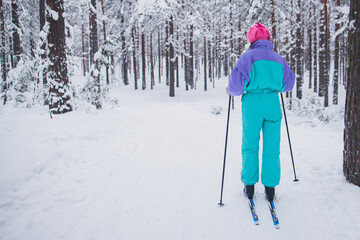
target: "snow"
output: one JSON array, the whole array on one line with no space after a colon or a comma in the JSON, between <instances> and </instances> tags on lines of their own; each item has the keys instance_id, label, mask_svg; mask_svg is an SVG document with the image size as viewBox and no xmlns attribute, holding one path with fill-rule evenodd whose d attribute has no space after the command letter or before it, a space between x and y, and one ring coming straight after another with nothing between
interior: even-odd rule
<instances>
[{"instance_id":1,"label":"snow","mask_svg":"<svg viewBox=\"0 0 360 240\"><path fill-rule=\"evenodd\" d=\"M51 120L46 106L24 109L5 106L0 111L0 235L2 240L93 239L215 239L302 239L360 239L358 228L360 217L360 188L345 181L342 171L343 120L327 124L317 123L315 128L310 126L303 119L288 111L288 119L299 183L293 183L293 174L285 126L283 122L281 148L282 180L276 191L277 212L280 222L280 230L274 229L261 184L256 185L255 202L260 220L259 227L253 224L249 208L242 192L243 187L240 180L241 160L241 98L235 98L235 110L231 112L224 192L224 207L218 207L223 159L228 99L225 93L226 78L216 82L216 88L205 93L200 89L186 92L182 89L176 89L176 97L168 98L168 87L156 85L154 90L134 91L131 85L113 88L111 94L119 99L119 107L106 107L102 110L79 110L62 115L54 115Z\"/></svg>"},{"instance_id":2,"label":"snow","mask_svg":"<svg viewBox=\"0 0 360 240\"><path fill-rule=\"evenodd\" d=\"M52 18L56 21L57 21L59 17L59 13L51 9L47 10L49 11L49 16L50 14Z\"/></svg>"}]
</instances>

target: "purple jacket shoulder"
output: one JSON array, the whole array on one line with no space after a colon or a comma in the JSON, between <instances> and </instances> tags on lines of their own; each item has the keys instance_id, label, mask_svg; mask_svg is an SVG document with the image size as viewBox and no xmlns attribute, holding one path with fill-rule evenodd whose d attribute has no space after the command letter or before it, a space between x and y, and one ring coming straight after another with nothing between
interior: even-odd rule
<instances>
[{"instance_id":1,"label":"purple jacket shoulder","mask_svg":"<svg viewBox=\"0 0 360 240\"><path fill-rule=\"evenodd\" d=\"M257 66L269 66L272 64L265 64L268 62L276 63L275 66L280 66L275 69L271 68L272 74L269 73L269 78L274 75L279 76L275 79L269 79L268 83L275 82L279 83L272 86L267 84L261 85L262 83L252 83L260 89L263 87L268 90L269 88L275 91L282 92L291 91L295 82L295 76L294 74L284 59L277 53L273 51L273 42L266 40L260 40L255 42L248 51L241 55L230 75L228 89L228 93L233 96L243 95L247 85L252 81L258 81L255 76L264 75L264 71L269 71L263 67L258 67L253 69L254 65L257 61L263 60L261 64L257 63ZM262 79L264 83L268 79ZM258 71L263 71L262 74Z\"/></svg>"}]
</instances>

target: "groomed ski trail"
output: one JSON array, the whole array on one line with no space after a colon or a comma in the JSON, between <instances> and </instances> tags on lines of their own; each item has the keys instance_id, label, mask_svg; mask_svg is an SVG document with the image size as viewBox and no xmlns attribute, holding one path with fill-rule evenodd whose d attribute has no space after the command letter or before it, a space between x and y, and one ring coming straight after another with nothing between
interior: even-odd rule
<instances>
[{"instance_id":1,"label":"groomed ski trail","mask_svg":"<svg viewBox=\"0 0 360 240\"><path fill-rule=\"evenodd\" d=\"M86 113L79 111L57 116L50 120L44 109L22 109L4 108L0 117L0 220L0 235L3 240L32 239L124 239L128 240L147 239L229 239L251 238L284 239L360 239L357 225L360 220L360 207L356 199L360 199L360 190L355 186L346 183L342 175L342 122L313 128L302 124L294 124L298 119L289 112L288 117L299 182L293 183L292 169L285 128L282 124L281 160L282 174L281 184L276 190L276 206L282 229L275 230L263 192L263 187L257 183L255 191L255 203L261 226L254 226L246 200L242 195L243 186L240 180L241 160L241 98L235 98L235 110L231 114L223 201L225 206L221 208L217 206L219 199L225 134L227 97L222 85L205 93L179 91L174 99L168 97L168 89L159 87L153 91L134 92L127 88L118 90L115 94L119 97L119 107ZM220 115L211 114L211 108L219 106L223 109Z\"/></svg>"}]
</instances>

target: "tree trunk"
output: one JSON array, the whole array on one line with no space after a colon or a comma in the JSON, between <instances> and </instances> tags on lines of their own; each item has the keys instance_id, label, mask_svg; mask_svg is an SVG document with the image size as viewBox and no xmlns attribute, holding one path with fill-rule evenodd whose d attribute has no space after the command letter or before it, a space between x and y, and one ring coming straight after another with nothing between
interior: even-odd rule
<instances>
[{"instance_id":1,"label":"tree trunk","mask_svg":"<svg viewBox=\"0 0 360 240\"><path fill-rule=\"evenodd\" d=\"M161 65L162 67L161 60L161 32L160 34L161 29L159 26L158 31L158 69L159 79L159 83L161 83Z\"/></svg>"},{"instance_id":2,"label":"tree trunk","mask_svg":"<svg viewBox=\"0 0 360 240\"><path fill-rule=\"evenodd\" d=\"M86 76L86 73L89 72L89 64L88 53L86 49L85 34L85 26L83 22L82 25L82 58L83 72L83 76Z\"/></svg>"},{"instance_id":3,"label":"tree trunk","mask_svg":"<svg viewBox=\"0 0 360 240\"><path fill-rule=\"evenodd\" d=\"M184 76L186 91L188 90L189 81L188 70L188 57L185 55L183 56L184 60ZM184 33L184 52L187 53L187 35L188 34Z\"/></svg>"},{"instance_id":4,"label":"tree trunk","mask_svg":"<svg viewBox=\"0 0 360 240\"><path fill-rule=\"evenodd\" d=\"M146 88L146 60L145 43L145 34L143 31L141 34L141 43L142 59L142 90L145 90Z\"/></svg>"},{"instance_id":5,"label":"tree trunk","mask_svg":"<svg viewBox=\"0 0 360 240\"><path fill-rule=\"evenodd\" d=\"M0 11L1 31L1 58L2 78L2 82L1 86L2 86L1 90L4 94L3 100L3 104L5 105L7 101L7 72L6 57L6 53L5 49L6 45L5 36L5 28L4 9L3 2L4 1L0 0Z\"/></svg>"},{"instance_id":6,"label":"tree trunk","mask_svg":"<svg viewBox=\"0 0 360 240\"><path fill-rule=\"evenodd\" d=\"M30 55L33 60L35 57L35 52L36 46L34 38L33 29L34 29L33 26L33 22L31 22L30 25ZM34 78L34 77L35 76L31 77Z\"/></svg>"},{"instance_id":7,"label":"tree trunk","mask_svg":"<svg viewBox=\"0 0 360 240\"><path fill-rule=\"evenodd\" d=\"M169 25L168 21L166 21L165 28L165 37L166 47L165 45L166 53L165 65L166 69L166 86L169 86L169 80L170 82L169 77L170 73L169 72Z\"/></svg>"},{"instance_id":8,"label":"tree trunk","mask_svg":"<svg viewBox=\"0 0 360 240\"><path fill-rule=\"evenodd\" d=\"M359 82L360 74L360 16L360 2L357 0L350 0L350 22L354 22L354 28L351 29L349 33L349 46L348 50L349 54L349 69L348 73L345 110L345 116L344 123L345 121L344 138L344 148L343 157L344 155L343 170L347 181L353 183L358 186L360 186L360 86Z\"/></svg>"},{"instance_id":9,"label":"tree trunk","mask_svg":"<svg viewBox=\"0 0 360 240\"><path fill-rule=\"evenodd\" d=\"M122 26L121 35L121 58L122 64L121 62L122 68L122 76L124 85L128 85L129 84L128 71L128 61L127 56L128 58L128 51L127 53L125 34L125 30L124 21L125 23L124 15L125 14L121 13L121 19L120 21Z\"/></svg>"},{"instance_id":10,"label":"tree trunk","mask_svg":"<svg viewBox=\"0 0 360 240\"><path fill-rule=\"evenodd\" d=\"M229 56L230 65L229 63L231 71L233 68L234 58L233 60L234 53L233 36L233 23L232 10L233 12L232 5L232 0L229 0L230 6L230 58Z\"/></svg>"},{"instance_id":11,"label":"tree trunk","mask_svg":"<svg viewBox=\"0 0 360 240\"><path fill-rule=\"evenodd\" d=\"M313 58L314 61L313 68L314 75L313 80L313 89L314 93L317 93L318 91L318 37L317 39L318 32L317 27L318 23L317 19L314 19L313 30L314 45ZM314 6L314 12L313 16L318 16L316 15L317 13L316 8Z\"/></svg>"},{"instance_id":12,"label":"tree trunk","mask_svg":"<svg viewBox=\"0 0 360 240\"><path fill-rule=\"evenodd\" d=\"M274 44L274 48L273 48L276 53L277 50L277 41L276 36L277 38L276 33L276 27L275 10L276 10L275 7L275 0L271 0L271 5L272 9L271 14L272 32L272 36L271 37Z\"/></svg>"},{"instance_id":13,"label":"tree trunk","mask_svg":"<svg viewBox=\"0 0 360 240\"><path fill-rule=\"evenodd\" d=\"M220 79L222 74L221 67L222 63L221 46L221 40L222 42L221 36L221 32L219 28L218 29L216 35L216 58L215 56L216 62L216 74L218 79Z\"/></svg>"},{"instance_id":14,"label":"tree trunk","mask_svg":"<svg viewBox=\"0 0 360 240\"><path fill-rule=\"evenodd\" d=\"M89 13L89 17L90 37L90 64L93 64L94 62L94 58L95 54L98 50L98 42L97 23L96 4L96 0L91 0Z\"/></svg>"},{"instance_id":15,"label":"tree trunk","mask_svg":"<svg viewBox=\"0 0 360 240\"><path fill-rule=\"evenodd\" d=\"M347 75L348 65L347 60L348 62L348 38L347 40L345 34L342 34L342 54L341 58L342 72L342 83L345 87L346 83Z\"/></svg>"},{"instance_id":16,"label":"tree trunk","mask_svg":"<svg viewBox=\"0 0 360 240\"><path fill-rule=\"evenodd\" d=\"M216 49L214 43L215 40L215 36L213 36L213 42L211 54L212 57L210 58L211 60L211 70L213 82L213 88L215 88L215 69L216 65L215 61L216 57Z\"/></svg>"},{"instance_id":17,"label":"tree trunk","mask_svg":"<svg viewBox=\"0 0 360 240\"><path fill-rule=\"evenodd\" d=\"M206 37L204 34L204 50L203 48L204 52L204 91L207 91L207 49L206 42L207 44Z\"/></svg>"},{"instance_id":18,"label":"tree trunk","mask_svg":"<svg viewBox=\"0 0 360 240\"><path fill-rule=\"evenodd\" d=\"M339 42L340 35L337 35L335 39L335 47L334 62L334 66L333 85L333 104L336 105L338 104L338 92L339 72L339 58L340 44L340 40ZM340 13L338 12L337 18L336 16L337 21L335 24L335 32L336 32L340 29L340 25L338 22L340 19ZM336 0L336 6L339 7L340 7L340 0Z\"/></svg>"},{"instance_id":19,"label":"tree trunk","mask_svg":"<svg viewBox=\"0 0 360 240\"><path fill-rule=\"evenodd\" d=\"M309 8L309 16L310 20L308 30L308 39L309 43L307 55L307 68L309 71L309 81L308 88L311 89L312 85L313 65L312 67L312 46L313 44L312 40L313 36L312 19L312 10L313 9Z\"/></svg>"},{"instance_id":20,"label":"tree trunk","mask_svg":"<svg viewBox=\"0 0 360 240\"><path fill-rule=\"evenodd\" d=\"M223 64L224 76L227 77L229 72L229 61L228 52L227 41L227 37L225 34L224 39L223 56Z\"/></svg>"},{"instance_id":21,"label":"tree trunk","mask_svg":"<svg viewBox=\"0 0 360 240\"><path fill-rule=\"evenodd\" d=\"M179 88L179 56L176 56L175 67L176 65L176 87Z\"/></svg>"},{"instance_id":22,"label":"tree trunk","mask_svg":"<svg viewBox=\"0 0 360 240\"><path fill-rule=\"evenodd\" d=\"M176 69L176 86L178 89L179 85L179 58L177 53L176 58L176 63L175 61ZM177 31L177 43L179 40L179 31ZM179 27L177 27L177 30L179 30Z\"/></svg>"},{"instance_id":23,"label":"tree trunk","mask_svg":"<svg viewBox=\"0 0 360 240\"><path fill-rule=\"evenodd\" d=\"M174 67L175 69L174 62L174 39L173 41L174 36L173 17L174 16L170 16L169 25L169 36L171 41L170 42L169 48L170 66L170 84L169 95L170 97L174 97L175 95L175 82Z\"/></svg>"},{"instance_id":24,"label":"tree trunk","mask_svg":"<svg viewBox=\"0 0 360 240\"><path fill-rule=\"evenodd\" d=\"M45 7L45 0L39 0L39 9L40 25L40 31L42 31L44 26L46 22Z\"/></svg>"},{"instance_id":25,"label":"tree trunk","mask_svg":"<svg viewBox=\"0 0 360 240\"><path fill-rule=\"evenodd\" d=\"M343 86L344 84L344 79L345 65L344 61L345 57L345 51L347 50L345 46L345 35L343 32L341 35L340 42L341 44L340 51L339 55L340 54L339 58L340 60L339 79L339 84L340 82Z\"/></svg>"},{"instance_id":26,"label":"tree trunk","mask_svg":"<svg viewBox=\"0 0 360 240\"><path fill-rule=\"evenodd\" d=\"M13 28L12 32L13 44L13 49L14 61L13 66L15 69L17 65L20 60L21 50L21 45L20 36L18 31L20 30L20 26L18 12L18 6L16 2L17 1L12 0L11 2L12 10L12 20Z\"/></svg>"},{"instance_id":27,"label":"tree trunk","mask_svg":"<svg viewBox=\"0 0 360 240\"><path fill-rule=\"evenodd\" d=\"M195 59L194 52L194 38L193 34L194 30L193 29L193 25L191 25L190 28L190 44L189 48L190 52L190 58L188 58L189 68L189 83L192 90L194 87L194 57Z\"/></svg>"},{"instance_id":28,"label":"tree trunk","mask_svg":"<svg viewBox=\"0 0 360 240\"><path fill-rule=\"evenodd\" d=\"M150 71L151 85L151 89L153 89L154 84L155 86L154 71L154 67L153 50L153 40L152 33L150 33Z\"/></svg>"},{"instance_id":29,"label":"tree trunk","mask_svg":"<svg viewBox=\"0 0 360 240\"><path fill-rule=\"evenodd\" d=\"M110 85L109 74L109 59L108 52L106 58L107 56L106 72L106 81L107 85ZM103 20L103 26L104 42L105 47L107 44L106 26L106 23L104 19ZM104 4L103 1L105 0L101 0L102 12L103 16L105 16L104 8Z\"/></svg>"},{"instance_id":30,"label":"tree trunk","mask_svg":"<svg viewBox=\"0 0 360 240\"><path fill-rule=\"evenodd\" d=\"M319 45L320 43L319 56L319 87L320 87L319 91L319 95L320 97L324 97L324 107L328 107L328 96L329 74L329 56L328 35L329 37L328 30L328 24L327 17L328 19L327 4L327 0L320 0L323 5L323 9L321 10L320 19L320 31L319 36L320 40Z\"/></svg>"},{"instance_id":31,"label":"tree trunk","mask_svg":"<svg viewBox=\"0 0 360 240\"><path fill-rule=\"evenodd\" d=\"M328 0L325 0L326 3L324 4L325 12L324 10L325 16L325 36L326 42L325 40L326 48L326 69L326 76L324 84L324 107L328 107L329 105L329 93L330 73L330 68L331 56L330 51L331 53L330 44L330 32L329 13L327 5Z\"/></svg>"},{"instance_id":32,"label":"tree trunk","mask_svg":"<svg viewBox=\"0 0 360 240\"><path fill-rule=\"evenodd\" d=\"M49 54L48 58L51 63L49 66L49 74L48 72L50 86L49 87L49 108L50 114L59 114L67 112L72 111L72 108L69 102L70 100L70 94L69 81L67 73L67 64L65 46L66 46L65 35L65 24L63 16L64 10L63 4L63 0L47 0L46 2L48 6L52 11L51 13L47 15L47 20L49 23L49 32L47 37L49 45Z\"/></svg>"},{"instance_id":33,"label":"tree trunk","mask_svg":"<svg viewBox=\"0 0 360 240\"><path fill-rule=\"evenodd\" d=\"M212 69L212 56L211 52L212 48L211 43L209 40L207 46L208 52L208 56L207 54L208 60L208 74L210 82L214 81L213 80Z\"/></svg>"},{"instance_id":34,"label":"tree trunk","mask_svg":"<svg viewBox=\"0 0 360 240\"><path fill-rule=\"evenodd\" d=\"M132 31L133 47L133 64L134 80L134 87L136 91L138 89L137 78L138 80L137 71L137 65L136 52L137 46L136 48L135 32L135 27L133 27Z\"/></svg>"},{"instance_id":35,"label":"tree trunk","mask_svg":"<svg viewBox=\"0 0 360 240\"><path fill-rule=\"evenodd\" d=\"M294 70L294 73L296 73L296 43L294 44L291 40L296 39L296 28L297 30L296 23L294 17L290 17L291 28L290 33L290 38L289 40L291 41L290 44L290 68ZM296 0L291 0L291 4L292 16L296 14L295 5L297 5L293 2ZM288 97L290 96L290 92L289 92L285 95Z\"/></svg>"},{"instance_id":36,"label":"tree trunk","mask_svg":"<svg viewBox=\"0 0 360 240\"><path fill-rule=\"evenodd\" d=\"M91 3L89 3L90 10L89 10L90 44L90 59L91 67L90 76L93 78L94 82L95 89L96 95L94 102L95 105L97 109L101 109L102 108L101 97L101 65L99 60L95 59L95 55L98 51L98 38L97 23L96 0L91 0Z\"/></svg>"},{"instance_id":37,"label":"tree trunk","mask_svg":"<svg viewBox=\"0 0 360 240\"><path fill-rule=\"evenodd\" d=\"M295 52L296 64L296 96L298 99L302 99L302 84L303 80L302 79L303 75L302 71L303 69L302 62L303 64L302 58L303 60L303 51L302 46L303 40L301 32L301 7L302 5L301 0L298 0L297 5L298 11L296 17L296 25L297 23L296 32L296 48Z\"/></svg>"},{"instance_id":38,"label":"tree trunk","mask_svg":"<svg viewBox=\"0 0 360 240\"><path fill-rule=\"evenodd\" d=\"M46 21L45 6L45 0L40 0L39 3L39 8L40 26L40 32L44 33L42 34L40 34L40 38L41 46L40 44L41 54L40 54L43 64L46 60L47 55L46 50L46 46L45 41L46 41L45 37L44 26ZM42 72L42 79L44 87L47 83L46 69L44 68Z\"/></svg>"},{"instance_id":39,"label":"tree trunk","mask_svg":"<svg viewBox=\"0 0 360 240\"><path fill-rule=\"evenodd\" d=\"M9 43L10 53L9 51L10 59L10 69L14 68L14 60L13 47L13 43L12 36L9 36L8 45Z\"/></svg>"}]
</instances>

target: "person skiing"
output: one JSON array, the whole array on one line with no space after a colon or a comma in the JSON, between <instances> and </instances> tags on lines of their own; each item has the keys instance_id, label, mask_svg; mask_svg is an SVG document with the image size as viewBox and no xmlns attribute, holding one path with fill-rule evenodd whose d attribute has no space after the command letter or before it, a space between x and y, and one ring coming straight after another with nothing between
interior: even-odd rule
<instances>
[{"instance_id":1,"label":"person skiing","mask_svg":"<svg viewBox=\"0 0 360 240\"><path fill-rule=\"evenodd\" d=\"M257 23L250 28L247 34L247 38L251 45L249 50L242 54L231 73L227 89L227 93L232 96L242 96L242 160L241 181L245 184L244 192L249 199L252 199L254 194L254 186L259 180L259 147L260 133L262 130L263 138L262 166L261 175L261 182L265 187L265 193L268 200L272 202L275 194L275 187L280 183L280 133L282 114L279 99L278 92L284 92L291 91L294 85L295 80L295 76L287 63L279 54L274 51L269 30L262 23Z\"/></svg>"}]
</instances>

